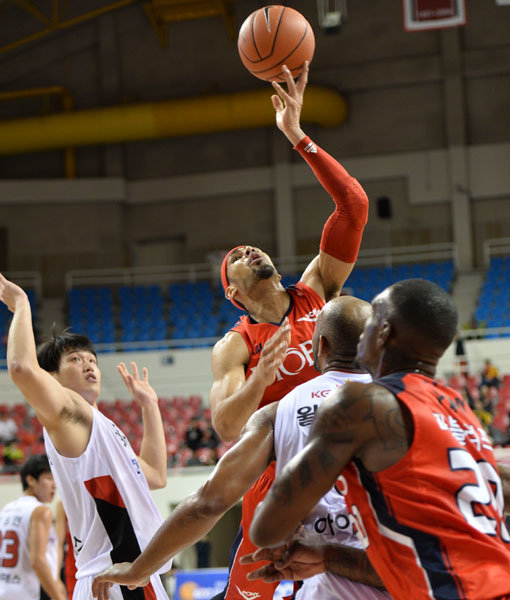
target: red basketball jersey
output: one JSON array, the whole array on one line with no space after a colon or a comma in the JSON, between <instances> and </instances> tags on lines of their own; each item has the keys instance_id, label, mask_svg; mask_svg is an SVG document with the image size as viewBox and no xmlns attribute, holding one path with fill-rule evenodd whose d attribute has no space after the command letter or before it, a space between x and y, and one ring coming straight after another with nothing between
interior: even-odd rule
<instances>
[{"instance_id":1,"label":"red basketball jersey","mask_svg":"<svg viewBox=\"0 0 510 600\"><path fill-rule=\"evenodd\" d=\"M290 286L286 290L290 295L290 305L285 316L288 317L291 329L291 341L284 362L277 372L274 382L266 388L259 408L282 398L296 386L319 375L313 365L312 338L316 320L319 312L324 304L322 298L313 290L302 282L298 282L295 286ZM246 369L246 378L249 377L258 363L263 346L282 324L270 323L257 323L247 315L243 315L232 329L242 335L248 347L250 354L250 359Z\"/></svg>"},{"instance_id":2,"label":"red basketball jersey","mask_svg":"<svg viewBox=\"0 0 510 600\"><path fill-rule=\"evenodd\" d=\"M375 381L391 391L410 411L414 424L414 438L406 455L395 465L380 472L368 472L358 460L352 461L344 470L338 482L339 491L344 492L358 534L363 541L370 559L394 599L416 600L427 599L463 599L467 600L510 599L510 539L503 520L503 494L491 444L485 432L467 404L455 391L425 376L414 373L398 373Z\"/></svg>"}]
</instances>

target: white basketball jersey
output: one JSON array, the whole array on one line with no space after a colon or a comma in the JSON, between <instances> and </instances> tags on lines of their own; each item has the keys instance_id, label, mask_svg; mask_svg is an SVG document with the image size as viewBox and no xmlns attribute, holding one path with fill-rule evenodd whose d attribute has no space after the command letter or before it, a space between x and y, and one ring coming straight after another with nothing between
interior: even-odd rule
<instances>
[{"instance_id":1,"label":"white basketball jersey","mask_svg":"<svg viewBox=\"0 0 510 600\"><path fill-rule=\"evenodd\" d=\"M315 414L323 400L334 390L350 381L368 383L372 381L370 375L333 371L329 371L296 387L279 402L275 418L274 439L276 458L276 474L280 473L286 464L306 445ZM333 487L318 503L312 512L304 522L304 539L320 541L327 543L339 543L361 549L361 544L353 531L344 498ZM328 600L334 598L345 600L365 600L388 599L388 595L374 588L328 573L324 573L305 580L303 585L296 595L296 600Z\"/></svg>"},{"instance_id":2,"label":"white basketball jersey","mask_svg":"<svg viewBox=\"0 0 510 600\"><path fill-rule=\"evenodd\" d=\"M41 587L39 579L31 566L29 547L29 536L30 522L33 511L39 506L43 505L35 496L23 496L6 505L0 513L0 600L41 600ZM46 558L55 579L57 575L58 541L52 524L50 529L46 553Z\"/></svg>"},{"instance_id":3,"label":"white basketball jersey","mask_svg":"<svg viewBox=\"0 0 510 600\"><path fill-rule=\"evenodd\" d=\"M161 518L150 494L147 482L128 440L115 424L96 409L92 408L93 416L91 433L88 445L82 455L76 458L65 458L57 452L46 430L44 430L45 445L54 478L68 519L77 570L76 576L77 580L94 576L114 563L134 560L145 548L161 524ZM159 572L166 572L171 566L170 560Z\"/></svg>"}]
</instances>

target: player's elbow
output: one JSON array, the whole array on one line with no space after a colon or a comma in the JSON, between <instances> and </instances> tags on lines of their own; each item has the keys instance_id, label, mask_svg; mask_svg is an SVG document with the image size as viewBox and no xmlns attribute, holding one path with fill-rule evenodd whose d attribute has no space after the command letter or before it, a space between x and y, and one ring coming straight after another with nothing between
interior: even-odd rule
<instances>
[{"instance_id":1,"label":"player's elbow","mask_svg":"<svg viewBox=\"0 0 510 600\"><path fill-rule=\"evenodd\" d=\"M199 516L205 518L219 518L224 514L240 499L239 497L233 498L229 497L228 492L219 490L215 486L211 486L210 482L206 481L200 490L197 497L196 510Z\"/></svg>"},{"instance_id":2,"label":"player's elbow","mask_svg":"<svg viewBox=\"0 0 510 600\"><path fill-rule=\"evenodd\" d=\"M9 374L12 380L16 385L20 384L30 380L34 377L35 371L33 365L22 361L13 360L8 362L8 366Z\"/></svg>"},{"instance_id":3,"label":"player's elbow","mask_svg":"<svg viewBox=\"0 0 510 600\"><path fill-rule=\"evenodd\" d=\"M30 558L30 565L32 570L37 574L44 570L44 568L46 565L45 559L41 556L31 555Z\"/></svg>"},{"instance_id":4,"label":"player's elbow","mask_svg":"<svg viewBox=\"0 0 510 600\"><path fill-rule=\"evenodd\" d=\"M165 488L167 484L167 480L166 471L164 475L160 475L153 478L152 478L150 486L149 486L151 490L156 490Z\"/></svg>"},{"instance_id":5,"label":"player's elbow","mask_svg":"<svg viewBox=\"0 0 510 600\"><path fill-rule=\"evenodd\" d=\"M217 434L220 438L222 442L230 442L235 440L239 435L241 431L231 425L224 419L220 417L215 417L213 414L212 420L212 424L213 428Z\"/></svg>"},{"instance_id":6,"label":"player's elbow","mask_svg":"<svg viewBox=\"0 0 510 600\"><path fill-rule=\"evenodd\" d=\"M253 522L250 528L249 532L249 536L252 541L256 546L261 547L269 547L276 544L279 540L272 530L262 525L258 522Z\"/></svg>"},{"instance_id":7,"label":"player's elbow","mask_svg":"<svg viewBox=\"0 0 510 600\"><path fill-rule=\"evenodd\" d=\"M156 469L152 470L148 476L146 475L148 485L150 490L154 490L161 489L165 488L167 483L167 473L166 468L160 470Z\"/></svg>"}]
</instances>

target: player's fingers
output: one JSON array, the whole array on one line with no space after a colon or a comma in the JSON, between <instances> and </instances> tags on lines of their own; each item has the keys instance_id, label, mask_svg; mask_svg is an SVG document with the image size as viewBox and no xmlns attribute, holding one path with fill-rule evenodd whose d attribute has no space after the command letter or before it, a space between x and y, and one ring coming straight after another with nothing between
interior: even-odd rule
<instances>
[{"instance_id":1,"label":"player's fingers","mask_svg":"<svg viewBox=\"0 0 510 600\"><path fill-rule=\"evenodd\" d=\"M278 112L282 111L284 107L282 102L280 98L277 94L275 94L271 96L272 103L274 108L276 112Z\"/></svg>"},{"instance_id":2,"label":"player's fingers","mask_svg":"<svg viewBox=\"0 0 510 600\"><path fill-rule=\"evenodd\" d=\"M277 93L281 100L283 100L285 103L287 105L293 101L291 96L287 93L279 83L273 80L272 84L273 88L277 91Z\"/></svg>"},{"instance_id":3,"label":"player's fingers","mask_svg":"<svg viewBox=\"0 0 510 600\"><path fill-rule=\"evenodd\" d=\"M136 362L132 361L131 363L133 378L137 380L139 380L139 373L138 368Z\"/></svg>"},{"instance_id":4,"label":"player's fingers","mask_svg":"<svg viewBox=\"0 0 510 600\"><path fill-rule=\"evenodd\" d=\"M306 60L303 66L303 69L298 79L297 86L297 90L300 95L302 95L303 94L307 84L308 80L309 66L309 62L307 61Z\"/></svg>"},{"instance_id":5,"label":"player's fingers","mask_svg":"<svg viewBox=\"0 0 510 600\"><path fill-rule=\"evenodd\" d=\"M283 72L288 88L289 94L291 95L295 95L296 91L296 85L291 72L286 65L283 65L282 68Z\"/></svg>"},{"instance_id":6,"label":"player's fingers","mask_svg":"<svg viewBox=\"0 0 510 600\"><path fill-rule=\"evenodd\" d=\"M122 362L117 365L117 369L120 375L123 376L127 371L127 369L125 363Z\"/></svg>"},{"instance_id":7,"label":"player's fingers","mask_svg":"<svg viewBox=\"0 0 510 600\"><path fill-rule=\"evenodd\" d=\"M147 367L143 367L143 381L146 383L148 383L148 369Z\"/></svg>"}]
</instances>

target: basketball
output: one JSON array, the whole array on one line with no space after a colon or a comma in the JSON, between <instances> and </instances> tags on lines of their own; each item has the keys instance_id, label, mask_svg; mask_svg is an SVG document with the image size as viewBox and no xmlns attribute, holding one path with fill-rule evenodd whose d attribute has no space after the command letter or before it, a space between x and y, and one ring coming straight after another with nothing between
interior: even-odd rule
<instances>
[{"instance_id":1,"label":"basketball","mask_svg":"<svg viewBox=\"0 0 510 600\"><path fill-rule=\"evenodd\" d=\"M294 78L301 73L305 61L312 61L315 45L315 40L312 28L306 19L297 11L287 6L271 5L259 9L249 15L241 27L238 39L238 48L241 60L250 73L262 80L284 82L282 66L287 65Z\"/></svg>"}]
</instances>

